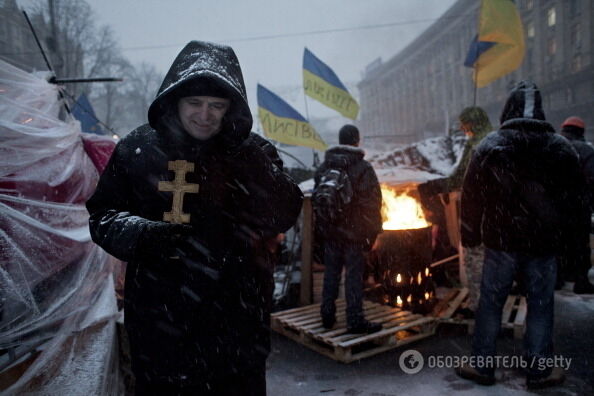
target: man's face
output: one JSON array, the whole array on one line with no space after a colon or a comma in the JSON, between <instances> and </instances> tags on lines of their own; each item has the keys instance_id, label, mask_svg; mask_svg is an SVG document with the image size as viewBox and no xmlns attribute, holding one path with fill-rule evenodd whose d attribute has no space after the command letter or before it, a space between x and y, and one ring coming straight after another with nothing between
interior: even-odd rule
<instances>
[{"instance_id":1,"label":"man's face","mask_svg":"<svg viewBox=\"0 0 594 396\"><path fill-rule=\"evenodd\" d=\"M207 96L190 96L181 98L178 103L178 115L183 127L188 134L199 140L207 140L218 133L221 128L221 123L223 118L230 106L230 99Z\"/></svg>"},{"instance_id":2,"label":"man's face","mask_svg":"<svg viewBox=\"0 0 594 396\"><path fill-rule=\"evenodd\" d=\"M466 136L470 137L474 136L474 133L472 129L472 125L469 123L461 123L461 127L460 125L461 130L465 133Z\"/></svg>"}]
</instances>

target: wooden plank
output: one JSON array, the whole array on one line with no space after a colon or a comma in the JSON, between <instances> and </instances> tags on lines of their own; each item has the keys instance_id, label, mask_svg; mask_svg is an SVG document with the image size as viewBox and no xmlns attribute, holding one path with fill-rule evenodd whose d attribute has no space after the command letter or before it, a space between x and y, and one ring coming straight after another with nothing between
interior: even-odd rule
<instances>
[{"instance_id":1,"label":"wooden plank","mask_svg":"<svg viewBox=\"0 0 594 396\"><path fill-rule=\"evenodd\" d=\"M503 327L507 327L512 311L517 296L513 295L508 295L507 299L503 308L502 315L502 325Z\"/></svg>"},{"instance_id":2,"label":"wooden plank","mask_svg":"<svg viewBox=\"0 0 594 396\"><path fill-rule=\"evenodd\" d=\"M440 314L440 317L445 318L451 318L453 314L459 307L463 300L467 297L468 293L468 288L462 288L459 293L454 299L451 303L448 304L448 308L442 313L444 314Z\"/></svg>"},{"instance_id":3,"label":"wooden plank","mask_svg":"<svg viewBox=\"0 0 594 396\"><path fill-rule=\"evenodd\" d=\"M430 264L430 267L433 268L450 261L452 261L456 259L459 259L459 254L456 254L446 258Z\"/></svg>"},{"instance_id":4,"label":"wooden plank","mask_svg":"<svg viewBox=\"0 0 594 396\"><path fill-rule=\"evenodd\" d=\"M306 305L311 304L312 300L312 255L314 239L313 238L313 213L311 199L311 195L306 195L303 201L303 205L302 214L303 212L302 237L301 264L300 302L301 305Z\"/></svg>"},{"instance_id":5,"label":"wooden plank","mask_svg":"<svg viewBox=\"0 0 594 396\"><path fill-rule=\"evenodd\" d=\"M453 289L448 292L448 293L443 299L439 300L433 310L433 315L436 316L442 316L439 314L442 314L449 302L459 293L459 289Z\"/></svg>"},{"instance_id":6,"label":"wooden plank","mask_svg":"<svg viewBox=\"0 0 594 396\"><path fill-rule=\"evenodd\" d=\"M379 332L360 337L347 341L341 342L339 345L342 347L351 347L355 345L370 341L374 339L395 334L398 331L408 329L412 327L435 321L433 318L423 317L418 319L411 322L406 323L396 327L384 329Z\"/></svg>"},{"instance_id":7,"label":"wooden plank","mask_svg":"<svg viewBox=\"0 0 594 396\"><path fill-rule=\"evenodd\" d=\"M520 304L519 304L514 322L514 338L518 339L522 338L524 333L527 310L526 298L522 296L520 299Z\"/></svg>"}]
</instances>

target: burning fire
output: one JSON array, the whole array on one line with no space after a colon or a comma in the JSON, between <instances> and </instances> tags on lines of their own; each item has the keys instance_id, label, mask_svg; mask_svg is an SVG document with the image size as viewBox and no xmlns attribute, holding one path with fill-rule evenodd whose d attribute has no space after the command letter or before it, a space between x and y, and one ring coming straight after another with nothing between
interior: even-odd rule
<instances>
[{"instance_id":1,"label":"burning fire","mask_svg":"<svg viewBox=\"0 0 594 396\"><path fill-rule=\"evenodd\" d=\"M421 206L415 199L406 193L398 194L387 186L381 185L382 201L382 217L384 218L383 229L388 230L413 229L423 228L429 226L424 216Z\"/></svg>"}]
</instances>

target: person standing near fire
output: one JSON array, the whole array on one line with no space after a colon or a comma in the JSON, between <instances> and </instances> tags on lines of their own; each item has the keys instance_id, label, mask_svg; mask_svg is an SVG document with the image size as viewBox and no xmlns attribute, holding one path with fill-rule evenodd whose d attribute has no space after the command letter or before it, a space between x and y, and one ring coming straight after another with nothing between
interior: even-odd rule
<instances>
[{"instance_id":1,"label":"person standing near fire","mask_svg":"<svg viewBox=\"0 0 594 396\"><path fill-rule=\"evenodd\" d=\"M487 136L475 149L463 182L461 209L461 235L463 247L474 247L485 244L485 251L479 305L476 313L471 355L474 363L460 367L455 372L460 376L483 385L492 385L495 381L496 343L501 325L502 311L516 275L520 274L526 291L527 307L527 321L524 336L524 355L527 366L527 388L533 389L546 387L561 383L564 378L563 369L537 364L544 359L553 359L554 291L557 270L556 257L577 248L576 238L584 226L583 178L576 153L567 140L556 134L551 124L546 122L540 92L535 84L529 81L522 81L514 86L502 110L499 130Z\"/></svg>"},{"instance_id":2,"label":"person standing near fire","mask_svg":"<svg viewBox=\"0 0 594 396\"><path fill-rule=\"evenodd\" d=\"M273 287L273 260L267 245L294 224L301 208L302 194L297 185L282 169L282 162L271 143L251 132L252 119L239 62L231 47L193 40L185 46L174 61L148 111L148 123L133 131L119 142L93 196L87 203L92 239L110 254L127 262L124 309L137 395L245 395L262 396L266 394L265 363L270 347L269 321Z\"/></svg>"},{"instance_id":3,"label":"person standing near fire","mask_svg":"<svg viewBox=\"0 0 594 396\"><path fill-rule=\"evenodd\" d=\"M591 223L592 210L594 207L594 147L584 139L585 125L584 120L576 116L571 116L564 121L562 125L560 134L569 140L578 154L582 171L585 179L587 192L586 197L588 201L588 212L584 214L586 222ZM559 258L559 271L558 278L560 284L565 277L575 282L573 289L574 293L579 294L594 294L594 285L591 284L588 277L588 273L592 266L591 261L591 256L590 237L591 227L585 229L583 234L579 236L581 247Z\"/></svg>"},{"instance_id":4,"label":"person standing near fire","mask_svg":"<svg viewBox=\"0 0 594 396\"><path fill-rule=\"evenodd\" d=\"M363 276L367 253L372 247L378 234L382 231L381 207L382 203L381 192L377 177L371 164L364 159L365 151L359 147L360 138L358 129L353 125L346 124L339 130L339 145L328 149L325 154L325 160L315 172L315 189L321 184L329 171L345 172L352 192L349 202L335 221L327 221L317 218L317 233L324 236L323 250L325 267L321 306L320 310L323 326L328 329L332 328L336 322L336 306L342 269L345 268L345 287L347 332L352 333L373 333L381 330L383 325L365 320L363 309Z\"/></svg>"},{"instance_id":5,"label":"person standing near fire","mask_svg":"<svg viewBox=\"0 0 594 396\"><path fill-rule=\"evenodd\" d=\"M458 215L458 204L464 176L476 147L489 132L493 129L486 111L479 106L471 106L463 109L458 118L461 130L468 137L460 159L451 174L445 178L433 180L419 185L418 189L425 202L432 197L442 194L447 194L447 199L444 203L445 209L452 208L452 216L455 223L453 232L457 234L459 230ZM479 300L482 265L484 257L484 246L466 247L458 244L460 280L463 286L468 287L468 297L464 305L457 310L455 314L468 318L473 318Z\"/></svg>"}]
</instances>

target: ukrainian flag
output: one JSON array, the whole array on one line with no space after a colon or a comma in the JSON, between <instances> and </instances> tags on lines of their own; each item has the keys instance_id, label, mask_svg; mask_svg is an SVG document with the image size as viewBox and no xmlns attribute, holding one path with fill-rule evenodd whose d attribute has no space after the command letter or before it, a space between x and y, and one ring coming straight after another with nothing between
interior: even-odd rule
<instances>
[{"instance_id":1,"label":"ukrainian flag","mask_svg":"<svg viewBox=\"0 0 594 396\"><path fill-rule=\"evenodd\" d=\"M305 47L303 61L303 71L304 89L306 94L331 108L336 110L346 117L355 120L359 110L359 105L347 90L332 69L331 69Z\"/></svg>"},{"instance_id":2,"label":"ukrainian flag","mask_svg":"<svg viewBox=\"0 0 594 396\"><path fill-rule=\"evenodd\" d=\"M322 151L326 150L327 146L320 136L304 117L278 96L258 83L257 89L258 115L266 137L285 144L309 147Z\"/></svg>"},{"instance_id":3,"label":"ukrainian flag","mask_svg":"<svg viewBox=\"0 0 594 396\"><path fill-rule=\"evenodd\" d=\"M479 22L479 34L473 39L464 66L474 67L474 79L478 87L483 87L503 76L517 69L522 63L525 51L524 33L522 24L518 10L512 0L482 0Z\"/></svg>"}]
</instances>

